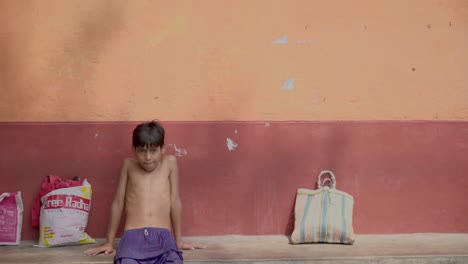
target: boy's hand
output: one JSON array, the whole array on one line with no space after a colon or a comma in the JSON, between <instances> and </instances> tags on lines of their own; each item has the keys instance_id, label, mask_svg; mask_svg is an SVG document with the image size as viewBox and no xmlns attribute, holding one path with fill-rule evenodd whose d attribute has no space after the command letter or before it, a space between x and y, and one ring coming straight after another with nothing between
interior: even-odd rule
<instances>
[{"instance_id":1,"label":"boy's hand","mask_svg":"<svg viewBox=\"0 0 468 264\"><path fill-rule=\"evenodd\" d=\"M115 250L112 244L107 243L103 245L102 246L89 249L83 252L84 254L89 255L97 255L103 253L106 255L113 253Z\"/></svg>"},{"instance_id":2,"label":"boy's hand","mask_svg":"<svg viewBox=\"0 0 468 264\"><path fill-rule=\"evenodd\" d=\"M182 250L188 250L201 249L205 249L206 247L206 245L199 243L188 243L182 242L181 245L178 245L178 248Z\"/></svg>"}]
</instances>

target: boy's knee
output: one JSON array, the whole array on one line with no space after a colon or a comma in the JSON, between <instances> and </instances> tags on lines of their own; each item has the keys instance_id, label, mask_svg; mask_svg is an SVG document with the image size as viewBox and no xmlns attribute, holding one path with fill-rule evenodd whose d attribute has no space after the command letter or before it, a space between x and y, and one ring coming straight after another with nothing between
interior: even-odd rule
<instances>
[{"instance_id":1,"label":"boy's knee","mask_svg":"<svg viewBox=\"0 0 468 264\"><path fill-rule=\"evenodd\" d=\"M136 260L128 258L122 258L114 260L114 264L138 264L141 263Z\"/></svg>"},{"instance_id":2,"label":"boy's knee","mask_svg":"<svg viewBox=\"0 0 468 264\"><path fill-rule=\"evenodd\" d=\"M166 260L165 264L166 263L183 264L183 260L181 254L180 256L177 252L171 251L173 252L170 252L166 259Z\"/></svg>"}]
</instances>

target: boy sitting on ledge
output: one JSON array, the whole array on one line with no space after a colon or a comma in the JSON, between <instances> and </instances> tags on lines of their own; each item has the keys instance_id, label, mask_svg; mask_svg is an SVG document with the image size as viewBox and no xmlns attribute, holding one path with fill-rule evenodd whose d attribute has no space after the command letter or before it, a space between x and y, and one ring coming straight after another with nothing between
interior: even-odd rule
<instances>
[{"instance_id":1,"label":"boy sitting on ledge","mask_svg":"<svg viewBox=\"0 0 468 264\"><path fill-rule=\"evenodd\" d=\"M138 125L133 132L133 150L137 160L129 159L124 160L115 197L112 203L110 221L108 229L107 241L104 245L87 250L83 253L90 255L96 255L102 253L109 254L114 252L114 241L124 207L126 214L125 231L117 249L114 263L183 263L182 250L206 248L201 244L191 244L182 242L181 235L181 202L179 196L179 180L177 160L173 155L164 155L165 149L164 143L165 129L158 123L154 121Z\"/></svg>"}]
</instances>

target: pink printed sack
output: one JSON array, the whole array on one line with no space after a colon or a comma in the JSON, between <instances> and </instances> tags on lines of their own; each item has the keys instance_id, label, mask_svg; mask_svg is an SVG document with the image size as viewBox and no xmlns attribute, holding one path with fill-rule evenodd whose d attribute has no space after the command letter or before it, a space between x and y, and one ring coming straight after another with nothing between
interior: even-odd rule
<instances>
[{"instance_id":1,"label":"pink printed sack","mask_svg":"<svg viewBox=\"0 0 468 264\"><path fill-rule=\"evenodd\" d=\"M22 221L23 215L23 203L21 197L21 192L14 192L12 193L4 193L0 195L0 245L18 245L21 240Z\"/></svg>"},{"instance_id":2,"label":"pink printed sack","mask_svg":"<svg viewBox=\"0 0 468 264\"><path fill-rule=\"evenodd\" d=\"M41 198L42 207L41 205L40 217L39 242L37 246L42 247L46 247L72 245L80 245L84 244L95 243L94 239L88 235L85 231L87 225L89 212L91 207L91 186L86 179L83 184L79 186L57 189L48 193Z\"/></svg>"}]
</instances>

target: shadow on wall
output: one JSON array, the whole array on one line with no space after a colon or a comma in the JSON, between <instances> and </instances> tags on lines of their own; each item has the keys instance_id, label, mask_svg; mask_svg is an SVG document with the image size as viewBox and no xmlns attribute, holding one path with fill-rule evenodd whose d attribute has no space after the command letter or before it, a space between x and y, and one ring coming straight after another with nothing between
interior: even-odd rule
<instances>
[{"instance_id":1,"label":"shadow on wall","mask_svg":"<svg viewBox=\"0 0 468 264\"><path fill-rule=\"evenodd\" d=\"M2 90L2 101L0 98L0 108L17 108L17 111L7 111L18 113L18 117L5 117L9 120L18 121L19 118L29 118L33 120L39 110L44 110L52 114L54 120L74 120L70 113L79 112L84 109L93 114L93 100L96 95L89 92L97 74L101 56L106 50L125 22L126 1L104 1L84 3L78 2L56 2L46 5L41 1L17 2L1 1L0 6L0 83ZM80 104L87 101L86 106ZM81 5L78 9L75 4Z\"/></svg>"},{"instance_id":2,"label":"shadow on wall","mask_svg":"<svg viewBox=\"0 0 468 264\"><path fill-rule=\"evenodd\" d=\"M58 112L71 107L81 110L83 109L83 105L77 105L76 102L87 102L86 111L91 115L95 115L93 100L97 95L89 92L96 89L90 89L99 73L98 66L101 62L101 54L106 52L106 50L125 23L125 8L124 3L129 3L124 1L113 1L109 0L102 2L94 2L94 6L90 7L84 16L79 16L70 27L77 33L64 41L57 56L52 56L50 68L57 72L59 80L62 84L57 93L66 93L75 88L74 96L67 97L68 101L57 101L55 107ZM61 117L61 119L67 119L66 112ZM107 87L105 91L111 91ZM125 121L125 115L121 118Z\"/></svg>"}]
</instances>

